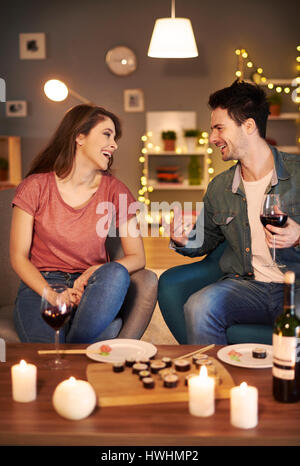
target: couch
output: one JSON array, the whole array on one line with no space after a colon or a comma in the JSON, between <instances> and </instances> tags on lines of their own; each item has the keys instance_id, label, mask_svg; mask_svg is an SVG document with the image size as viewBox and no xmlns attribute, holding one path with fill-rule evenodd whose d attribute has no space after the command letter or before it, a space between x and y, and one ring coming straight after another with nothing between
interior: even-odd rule
<instances>
[{"instance_id":1,"label":"couch","mask_svg":"<svg viewBox=\"0 0 300 466\"><path fill-rule=\"evenodd\" d=\"M18 342L19 338L14 328L13 319L13 307L19 284L19 279L11 267L9 257L9 240L12 209L11 203L16 189L12 188L0 191L0 254L1 260L0 265L1 275L0 284L0 338L2 338L7 342ZM157 291L158 279L155 273L146 269L144 269L131 274L131 283L126 297L120 312L122 319L122 326L117 338L127 338L140 339L145 331L151 319L157 300ZM110 259L113 260L122 257L123 253L120 240L119 238L109 238L107 240L106 245Z\"/></svg>"},{"instance_id":2,"label":"couch","mask_svg":"<svg viewBox=\"0 0 300 466\"><path fill-rule=\"evenodd\" d=\"M177 341L181 344L187 344L187 339L183 308L190 295L210 284L218 280L222 275L219 265L219 260L227 243L223 243L203 260L186 265L177 266L165 271L160 277L158 287L158 301L162 314L167 325ZM240 324L238 325L233 325L227 329L227 336L228 344L249 343L255 343L272 344L272 326L249 324L245 325Z\"/></svg>"}]
</instances>

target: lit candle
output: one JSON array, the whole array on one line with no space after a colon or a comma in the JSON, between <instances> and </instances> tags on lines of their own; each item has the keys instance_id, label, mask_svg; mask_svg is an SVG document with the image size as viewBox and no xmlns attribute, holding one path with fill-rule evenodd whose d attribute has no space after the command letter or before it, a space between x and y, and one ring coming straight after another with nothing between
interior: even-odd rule
<instances>
[{"instance_id":1,"label":"lit candle","mask_svg":"<svg viewBox=\"0 0 300 466\"><path fill-rule=\"evenodd\" d=\"M36 366L32 364L27 364L25 360L21 360L19 364L13 365L11 369L12 387L12 396L14 401L23 402L30 402L36 399L37 372Z\"/></svg>"},{"instance_id":2,"label":"lit candle","mask_svg":"<svg viewBox=\"0 0 300 466\"><path fill-rule=\"evenodd\" d=\"M188 383L189 389L189 411L191 415L202 417L206 417L214 414L215 408L215 383L214 378L208 376L206 367L202 365L199 376L195 376L190 378Z\"/></svg>"},{"instance_id":3,"label":"lit candle","mask_svg":"<svg viewBox=\"0 0 300 466\"><path fill-rule=\"evenodd\" d=\"M83 419L84 418L91 414L95 407L96 403L96 395L94 390L88 382L83 380L78 380L71 376L70 378L58 384L54 392L52 399L53 405L58 414L68 419L75 420Z\"/></svg>"},{"instance_id":4,"label":"lit candle","mask_svg":"<svg viewBox=\"0 0 300 466\"><path fill-rule=\"evenodd\" d=\"M240 386L233 387L230 392L230 401L231 415L230 413L231 424L236 427L246 429L252 428L256 426L258 421L258 392L257 388L252 386L248 386L246 382L242 382Z\"/></svg>"}]
</instances>

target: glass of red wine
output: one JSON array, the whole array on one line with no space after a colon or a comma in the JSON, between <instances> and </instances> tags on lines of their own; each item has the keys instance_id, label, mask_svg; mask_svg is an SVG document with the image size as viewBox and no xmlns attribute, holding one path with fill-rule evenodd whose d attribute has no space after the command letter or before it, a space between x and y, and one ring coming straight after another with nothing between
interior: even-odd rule
<instances>
[{"instance_id":1,"label":"glass of red wine","mask_svg":"<svg viewBox=\"0 0 300 466\"><path fill-rule=\"evenodd\" d=\"M48 284L48 286L44 288L41 303L41 314L46 323L52 327L55 331L55 341L56 359L50 362L49 365L52 369L58 369L67 367L68 365L67 361L63 360L61 357L59 349L59 334L61 327L70 319L72 308L68 293L67 286L63 284Z\"/></svg>"},{"instance_id":2,"label":"glass of red wine","mask_svg":"<svg viewBox=\"0 0 300 466\"><path fill-rule=\"evenodd\" d=\"M288 215L282 211L282 205L281 200L279 194L267 194L264 198L261 211L260 218L261 222L263 226L270 225L277 227L283 227L288 219ZM286 266L276 262L276 241L275 236L272 232L273 236L273 245L271 250L272 256L272 264L265 264L265 266L274 267L284 268Z\"/></svg>"}]
</instances>

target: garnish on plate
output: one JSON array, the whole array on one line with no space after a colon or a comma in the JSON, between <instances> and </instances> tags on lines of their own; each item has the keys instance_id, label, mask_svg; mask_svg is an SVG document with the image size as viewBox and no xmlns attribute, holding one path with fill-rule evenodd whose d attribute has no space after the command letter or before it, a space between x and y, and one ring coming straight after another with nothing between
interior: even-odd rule
<instances>
[{"instance_id":1,"label":"garnish on plate","mask_svg":"<svg viewBox=\"0 0 300 466\"><path fill-rule=\"evenodd\" d=\"M111 351L112 351L112 348L108 345L102 345L100 348L100 355L103 356L109 356Z\"/></svg>"},{"instance_id":2,"label":"garnish on plate","mask_svg":"<svg viewBox=\"0 0 300 466\"><path fill-rule=\"evenodd\" d=\"M240 358L242 355L242 354L234 350L231 350L228 354L231 360L234 360L240 362Z\"/></svg>"}]
</instances>

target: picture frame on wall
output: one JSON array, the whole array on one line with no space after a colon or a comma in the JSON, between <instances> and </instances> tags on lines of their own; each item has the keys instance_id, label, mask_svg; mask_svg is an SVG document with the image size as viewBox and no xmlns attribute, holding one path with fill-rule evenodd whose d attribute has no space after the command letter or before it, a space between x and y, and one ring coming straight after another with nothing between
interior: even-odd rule
<instances>
[{"instance_id":1,"label":"picture frame on wall","mask_svg":"<svg viewBox=\"0 0 300 466\"><path fill-rule=\"evenodd\" d=\"M19 33L19 45L20 59L46 59L46 40L45 33Z\"/></svg>"},{"instance_id":2,"label":"picture frame on wall","mask_svg":"<svg viewBox=\"0 0 300 466\"><path fill-rule=\"evenodd\" d=\"M6 116L9 117L26 117L27 115L27 102L25 101L15 100L13 101L7 101L6 104Z\"/></svg>"},{"instance_id":3,"label":"picture frame on wall","mask_svg":"<svg viewBox=\"0 0 300 466\"><path fill-rule=\"evenodd\" d=\"M140 89L125 89L124 92L124 110L127 112L143 112L144 110L144 98L143 91Z\"/></svg>"}]
</instances>

